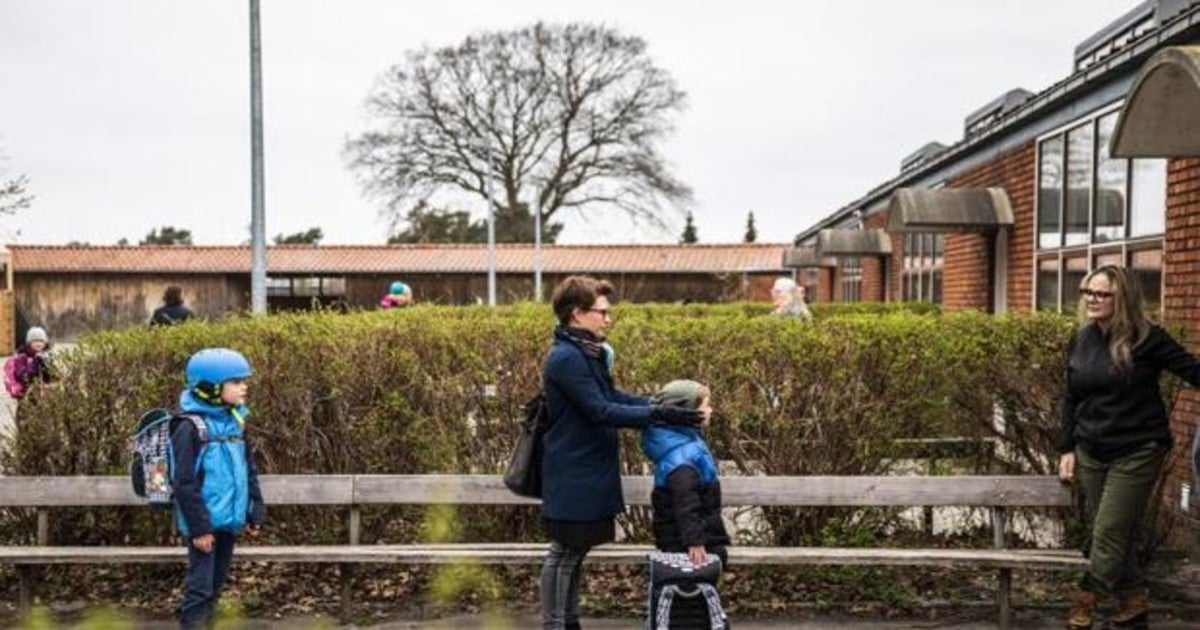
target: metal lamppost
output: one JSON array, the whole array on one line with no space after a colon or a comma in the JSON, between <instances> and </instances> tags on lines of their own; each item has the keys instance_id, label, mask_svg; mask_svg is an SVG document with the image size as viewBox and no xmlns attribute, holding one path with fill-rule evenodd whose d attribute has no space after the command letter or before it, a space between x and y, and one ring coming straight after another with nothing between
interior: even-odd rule
<instances>
[{"instance_id":1,"label":"metal lamppost","mask_svg":"<svg viewBox=\"0 0 1200 630\"><path fill-rule=\"evenodd\" d=\"M252 180L252 211L251 234L252 249L251 274L251 311L258 316L267 312L266 294L266 265L263 147L261 44L259 0L250 0L251 108Z\"/></svg>"},{"instance_id":2,"label":"metal lamppost","mask_svg":"<svg viewBox=\"0 0 1200 630\"><path fill-rule=\"evenodd\" d=\"M495 242L495 216L493 196L493 186L492 179L489 175L486 180L487 198L487 205L488 269L487 274L488 296L488 306L496 307L496 265Z\"/></svg>"}]
</instances>

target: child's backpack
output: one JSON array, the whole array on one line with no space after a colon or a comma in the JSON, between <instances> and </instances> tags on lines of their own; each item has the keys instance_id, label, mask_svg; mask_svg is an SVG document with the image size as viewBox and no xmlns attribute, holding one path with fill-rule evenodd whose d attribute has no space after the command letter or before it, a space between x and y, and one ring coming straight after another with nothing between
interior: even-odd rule
<instances>
[{"instance_id":1,"label":"child's backpack","mask_svg":"<svg viewBox=\"0 0 1200 630\"><path fill-rule=\"evenodd\" d=\"M189 420L195 424L202 442L206 440L207 426L199 416L188 414L177 416L165 409L155 408L143 414L132 435L131 444L132 457L130 475L134 493L138 496L145 498L150 505L156 507L169 507L172 502L170 439L176 420Z\"/></svg>"},{"instance_id":2,"label":"child's backpack","mask_svg":"<svg viewBox=\"0 0 1200 630\"><path fill-rule=\"evenodd\" d=\"M14 355L8 358L4 363L4 378L6 390L11 397L15 399L19 399L23 397L25 393L25 386L17 376L17 369L20 356Z\"/></svg>"},{"instance_id":3,"label":"child's backpack","mask_svg":"<svg viewBox=\"0 0 1200 630\"><path fill-rule=\"evenodd\" d=\"M715 554L708 554L706 563L695 567L686 553L674 553L656 551L649 553L649 598L647 630L725 630L729 625L716 588L722 569L720 557Z\"/></svg>"}]
</instances>

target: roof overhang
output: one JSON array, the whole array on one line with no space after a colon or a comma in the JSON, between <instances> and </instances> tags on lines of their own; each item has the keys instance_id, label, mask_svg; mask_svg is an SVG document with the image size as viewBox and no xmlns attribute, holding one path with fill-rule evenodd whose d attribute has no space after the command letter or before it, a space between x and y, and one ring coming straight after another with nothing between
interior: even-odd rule
<instances>
[{"instance_id":1,"label":"roof overhang","mask_svg":"<svg viewBox=\"0 0 1200 630\"><path fill-rule=\"evenodd\" d=\"M1001 188L949 188L929 189L908 187L896 189L888 204L888 232L985 232L1014 225L1013 211L1006 192Z\"/></svg>"},{"instance_id":2,"label":"roof overhang","mask_svg":"<svg viewBox=\"0 0 1200 630\"><path fill-rule=\"evenodd\" d=\"M816 249L817 254L822 257L833 256L858 257L885 256L891 255L892 247L891 238L883 229L836 229L831 228L821 230L818 235L818 241Z\"/></svg>"},{"instance_id":3,"label":"roof overhang","mask_svg":"<svg viewBox=\"0 0 1200 630\"><path fill-rule=\"evenodd\" d=\"M792 268L805 268L836 267L837 263L836 259L829 257L823 257L818 254L815 247L810 246L806 247L802 246L783 250L783 259L782 266Z\"/></svg>"},{"instance_id":4,"label":"roof overhang","mask_svg":"<svg viewBox=\"0 0 1200 630\"><path fill-rule=\"evenodd\" d=\"M1122 158L1145 157L1200 157L1200 45L1167 47L1156 53L1143 65L1123 106L1112 138L1111 155Z\"/></svg>"}]
</instances>

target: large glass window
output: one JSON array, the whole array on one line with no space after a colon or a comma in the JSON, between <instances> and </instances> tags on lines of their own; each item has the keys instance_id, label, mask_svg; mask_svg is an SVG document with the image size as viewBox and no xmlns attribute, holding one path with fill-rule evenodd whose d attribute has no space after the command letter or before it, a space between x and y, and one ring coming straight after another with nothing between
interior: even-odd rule
<instances>
[{"instance_id":1,"label":"large glass window","mask_svg":"<svg viewBox=\"0 0 1200 630\"><path fill-rule=\"evenodd\" d=\"M1071 130L1067 135L1067 165L1064 244L1069 246L1088 243L1089 219L1091 201L1091 186L1093 169L1092 154L1094 150L1093 135L1093 125L1089 123Z\"/></svg>"},{"instance_id":2,"label":"large glass window","mask_svg":"<svg viewBox=\"0 0 1200 630\"><path fill-rule=\"evenodd\" d=\"M842 297L842 301L855 302L861 300L861 292L862 276L861 263L858 258L847 258L843 264L841 277Z\"/></svg>"},{"instance_id":3,"label":"large glass window","mask_svg":"<svg viewBox=\"0 0 1200 630\"><path fill-rule=\"evenodd\" d=\"M1133 161L1131 227L1131 236L1138 236L1164 233L1165 223L1166 189L1167 184L1166 161L1157 159L1137 159Z\"/></svg>"},{"instance_id":4,"label":"large glass window","mask_svg":"<svg viewBox=\"0 0 1200 630\"><path fill-rule=\"evenodd\" d=\"M1061 135L1041 143L1039 165L1038 224L1038 242L1041 249L1061 246L1061 213L1063 180L1063 149L1064 141Z\"/></svg>"},{"instance_id":5,"label":"large glass window","mask_svg":"<svg viewBox=\"0 0 1200 630\"><path fill-rule=\"evenodd\" d=\"M1161 310L1162 288L1163 251L1160 247L1151 249L1132 251L1130 255L1129 265L1138 279L1143 293L1146 312L1156 312Z\"/></svg>"},{"instance_id":6,"label":"large glass window","mask_svg":"<svg viewBox=\"0 0 1200 630\"><path fill-rule=\"evenodd\" d=\"M1098 123L1096 175L1096 207L1093 230L1093 242L1102 242L1120 240L1124 235L1124 228L1126 209L1126 192L1128 188L1128 160L1112 158L1109 154L1109 145L1115 128L1117 113L1115 112L1099 119Z\"/></svg>"},{"instance_id":7,"label":"large glass window","mask_svg":"<svg viewBox=\"0 0 1200 630\"><path fill-rule=\"evenodd\" d=\"M1058 256L1045 258L1038 261L1037 282L1037 309L1055 311L1059 309L1058 294L1058 275L1059 265Z\"/></svg>"},{"instance_id":8,"label":"large glass window","mask_svg":"<svg viewBox=\"0 0 1200 630\"><path fill-rule=\"evenodd\" d=\"M945 235L930 233L907 233L904 239L904 267L901 274L902 292L902 301L922 301L942 303L942 270L944 263Z\"/></svg>"},{"instance_id":9,"label":"large glass window","mask_svg":"<svg viewBox=\"0 0 1200 630\"><path fill-rule=\"evenodd\" d=\"M346 291L345 277L267 277L267 292L269 296L288 297L314 297L318 296L331 297L344 296Z\"/></svg>"},{"instance_id":10,"label":"large glass window","mask_svg":"<svg viewBox=\"0 0 1200 630\"><path fill-rule=\"evenodd\" d=\"M1119 159L1111 156L1109 150L1118 114L1114 110L1086 119L1063 131L1042 139L1038 145L1037 238L1035 305L1039 310L1073 310L1078 300L1078 284L1089 270L1105 264L1124 265L1134 270L1146 285L1147 310L1160 309L1161 283L1162 235L1165 227L1166 161L1161 159Z\"/></svg>"}]
</instances>

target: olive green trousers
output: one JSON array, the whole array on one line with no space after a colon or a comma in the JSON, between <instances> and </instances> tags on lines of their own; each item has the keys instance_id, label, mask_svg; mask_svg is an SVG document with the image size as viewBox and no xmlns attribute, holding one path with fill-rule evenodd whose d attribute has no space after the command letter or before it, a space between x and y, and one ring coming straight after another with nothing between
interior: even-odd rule
<instances>
[{"instance_id":1,"label":"olive green trousers","mask_svg":"<svg viewBox=\"0 0 1200 630\"><path fill-rule=\"evenodd\" d=\"M1084 551L1091 563L1080 584L1084 589L1096 593L1126 593L1142 588L1144 583L1137 556L1137 548L1151 495L1162 470L1168 449L1162 444L1151 442L1131 453L1108 462L1098 460L1080 449L1076 449L1076 473L1084 505L1085 524L1089 534Z\"/></svg>"}]
</instances>

